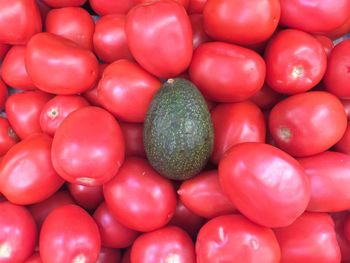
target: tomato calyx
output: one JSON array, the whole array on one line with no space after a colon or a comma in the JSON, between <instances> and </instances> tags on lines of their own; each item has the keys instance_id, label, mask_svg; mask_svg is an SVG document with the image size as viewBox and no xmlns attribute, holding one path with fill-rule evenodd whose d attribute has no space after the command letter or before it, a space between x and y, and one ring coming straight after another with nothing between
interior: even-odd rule
<instances>
[{"instance_id":1,"label":"tomato calyx","mask_svg":"<svg viewBox=\"0 0 350 263\"><path fill-rule=\"evenodd\" d=\"M59 115L59 112L57 107L52 107L48 112L47 114L49 118L53 120L54 119Z\"/></svg>"},{"instance_id":2,"label":"tomato calyx","mask_svg":"<svg viewBox=\"0 0 350 263\"><path fill-rule=\"evenodd\" d=\"M289 128L285 127L282 127L278 129L278 136L282 141L289 142L292 135L291 130Z\"/></svg>"},{"instance_id":3,"label":"tomato calyx","mask_svg":"<svg viewBox=\"0 0 350 263\"><path fill-rule=\"evenodd\" d=\"M5 258L5 259L10 257L11 255L11 246L6 242L0 244L0 258Z\"/></svg>"},{"instance_id":4,"label":"tomato calyx","mask_svg":"<svg viewBox=\"0 0 350 263\"><path fill-rule=\"evenodd\" d=\"M299 65L297 65L293 67L292 73L292 77L296 79L299 78L301 78L302 77L304 73L304 69L303 66Z\"/></svg>"}]
</instances>

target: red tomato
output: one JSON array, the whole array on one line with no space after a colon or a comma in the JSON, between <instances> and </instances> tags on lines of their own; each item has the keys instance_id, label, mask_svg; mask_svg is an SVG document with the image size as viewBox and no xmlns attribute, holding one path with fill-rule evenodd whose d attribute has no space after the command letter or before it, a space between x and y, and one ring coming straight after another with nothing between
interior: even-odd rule
<instances>
[{"instance_id":1,"label":"red tomato","mask_svg":"<svg viewBox=\"0 0 350 263\"><path fill-rule=\"evenodd\" d=\"M8 98L8 91L7 87L4 82L3 82L1 78L0 79L0 111L4 110L7 98Z\"/></svg>"},{"instance_id":2,"label":"red tomato","mask_svg":"<svg viewBox=\"0 0 350 263\"><path fill-rule=\"evenodd\" d=\"M0 156L2 156L7 153L8 150L16 144L19 140L19 139L11 127L7 119L2 117L0 117Z\"/></svg>"},{"instance_id":3,"label":"red tomato","mask_svg":"<svg viewBox=\"0 0 350 263\"><path fill-rule=\"evenodd\" d=\"M183 6L171 0L161 0L137 5L128 13L125 27L129 47L133 56L140 65L148 71L158 77L167 78L176 76L185 71L190 64L193 50L192 41L192 30L190 20Z\"/></svg>"},{"instance_id":4,"label":"red tomato","mask_svg":"<svg viewBox=\"0 0 350 263\"><path fill-rule=\"evenodd\" d=\"M327 70L324 79L324 83L326 90L334 94L338 97L343 98L350 98L350 94L347 84L350 79L349 71L350 69L350 38L349 40L345 40L340 43L334 47L329 57Z\"/></svg>"},{"instance_id":5,"label":"red tomato","mask_svg":"<svg viewBox=\"0 0 350 263\"><path fill-rule=\"evenodd\" d=\"M116 176L110 181L104 184L104 195L106 203L111 212L120 223L132 229L142 232L152 231L166 225L174 214L176 206L176 194L171 181L163 177L152 168L146 160L140 158L132 157L126 160Z\"/></svg>"},{"instance_id":6,"label":"red tomato","mask_svg":"<svg viewBox=\"0 0 350 263\"><path fill-rule=\"evenodd\" d=\"M251 97L250 96L250 101L251 101L257 105L260 108L264 110L270 109L279 101L283 98L283 96L270 88L269 88L267 84L263 85L262 89L260 90Z\"/></svg>"},{"instance_id":7,"label":"red tomato","mask_svg":"<svg viewBox=\"0 0 350 263\"><path fill-rule=\"evenodd\" d=\"M92 18L88 12L82 8L78 7L66 7L64 8L56 9L52 9L48 14L45 23L45 27L47 32L66 38L71 40L80 46L89 49L93 50L93 36L95 27L94 22Z\"/></svg>"},{"instance_id":8,"label":"red tomato","mask_svg":"<svg viewBox=\"0 0 350 263\"><path fill-rule=\"evenodd\" d=\"M92 87L96 80L98 75L98 62L93 53L89 50L78 46L75 42L53 34L44 32L46 33L40 33L31 38L27 46L26 57L26 67L29 76L37 87L42 90L51 93L64 95L80 93L85 91Z\"/></svg>"},{"instance_id":9,"label":"red tomato","mask_svg":"<svg viewBox=\"0 0 350 263\"><path fill-rule=\"evenodd\" d=\"M309 90L318 84L324 75L326 70L327 56L321 44L312 36L302 31L292 29L288 29L280 32L270 41L265 51L266 70L266 79L268 86L278 92L288 94L293 94L303 92Z\"/></svg>"},{"instance_id":10,"label":"red tomato","mask_svg":"<svg viewBox=\"0 0 350 263\"><path fill-rule=\"evenodd\" d=\"M48 198L39 203L31 205L28 208L36 223L39 229L41 229L41 227L44 221L49 214L55 209L62 206L70 204L74 204L74 201L68 191L58 191Z\"/></svg>"},{"instance_id":11,"label":"red tomato","mask_svg":"<svg viewBox=\"0 0 350 263\"><path fill-rule=\"evenodd\" d=\"M329 37L321 35L314 35L314 36L321 44L322 45L325 52L327 56L329 56L334 46L334 44L333 42Z\"/></svg>"},{"instance_id":12,"label":"red tomato","mask_svg":"<svg viewBox=\"0 0 350 263\"><path fill-rule=\"evenodd\" d=\"M31 80L28 75L25 66L25 60L26 46L13 46L7 53L2 63L1 70L1 76L5 83L13 88L25 90L32 90L36 88Z\"/></svg>"},{"instance_id":13,"label":"red tomato","mask_svg":"<svg viewBox=\"0 0 350 263\"><path fill-rule=\"evenodd\" d=\"M104 197L103 196L103 190L102 186L89 186L81 185L77 184L67 183L68 189L70 193L74 199L77 204L85 209L90 211L94 211L103 201Z\"/></svg>"},{"instance_id":14,"label":"red tomato","mask_svg":"<svg viewBox=\"0 0 350 263\"><path fill-rule=\"evenodd\" d=\"M149 233L145 233L139 236L135 241L132 247L131 252L131 261L134 263L138 263L151 262L148 260L152 259L152 262L167 262L196 263L196 259L194 245L191 239L187 233L179 227L173 226L168 226Z\"/></svg>"},{"instance_id":15,"label":"red tomato","mask_svg":"<svg viewBox=\"0 0 350 263\"><path fill-rule=\"evenodd\" d=\"M50 154L52 140L49 136L42 134L37 134L25 139L18 143L9 150L3 158L0 164L0 192L12 203L24 205L37 203L46 199L52 195L61 187L64 182L56 173L52 166Z\"/></svg>"},{"instance_id":16,"label":"red tomato","mask_svg":"<svg viewBox=\"0 0 350 263\"><path fill-rule=\"evenodd\" d=\"M196 176L183 182L180 187L178 191L179 196L181 201L189 210L196 214L205 218L213 218L218 216L233 213L237 211L234 206L222 189L219 182L218 174L216 170L212 170L203 172Z\"/></svg>"},{"instance_id":17,"label":"red tomato","mask_svg":"<svg viewBox=\"0 0 350 263\"><path fill-rule=\"evenodd\" d=\"M219 162L219 177L222 188L227 195L240 212L254 222L269 227L282 227L290 224L305 211L310 199L310 184L307 176L304 172L303 168L295 159L284 152L270 145L259 143L242 143L232 148L223 159Z\"/></svg>"},{"instance_id":18,"label":"red tomato","mask_svg":"<svg viewBox=\"0 0 350 263\"><path fill-rule=\"evenodd\" d=\"M196 246L197 262L200 263L224 262L247 263L253 263L257 262L262 263L280 263L280 249L275 236L272 230L255 224L240 215L226 215L224 216L216 217L205 224L201 229L197 237Z\"/></svg>"},{"instance_id":19,"label":"red tomato","mask_svg":"<svg viewBox=\"0 0 350 263\"><path fill-rule=\"evenodd\" d=\"M112 1L108 0L89 0L89 2L92 8L98 15L102 16L110 14L125 14L135 5L137 1L135 0Z\"/></svg>"},{"instance_id":20,"label":"red tomato","mask_svg":"<svg viewBox=\"0 0 350 263\"><path fill-rule=\"evenodd\" d=\"M203 11L205 5L207 1L208 0L189 0L189 4L188 11L189 14L201 14Z\"/></svg>"},{"instance_id":21,"label":"red tomato","mask_svg":"<svg viewBox=\"0 0 350 263\"><path fill-rule=\"evenodd\" d=\"M35 0L2 0L0 3L0 28L3 28L0 32L0 43L7 44L15 45L22 44L26 44L29 39L35 34L41 31L42 27L42 24L39 10Z\"/></svg>"},{"instance_id":22,"label":"red tomato","mask_svg":"<svg viewBox=\"0 0 350 263\"><path fill-rule=\"evenodd\" d=\"M101 236L101 242L102 246L106 247L115 248L126 248L132 244L139 234L138 232L127 227L123 225L115 218L113 216L108 208L105 203L102 203L96 210L93 215L93 217L99 228Z\"/></svg>"},{"instance_id":23,"label":"red tomato","mask_svg":"<svg viewBox=\"0 0 350 263\"><path fill-rule=\"evenodd\" d=\"M204 7L203 13L205 29L209 36L216 40L234 43L242 45L247 45L256 44L268 39L276 29L280 18L280 5L278 0L259 0L258 2L255 0L235 1L229 0L208 0Z\"/></svg>"},{"instance_id":24,"label":"red tomato","mask_svg":"<svg viewBox=\"0 0 350 263\"><path fill-rule=\"evenodd\" d=\"M87 0L41 0L48 5L53 8L60 8L74 6L80 6L84 4Z\"/></svg>"},{"instance_id":25,"label":"red tomato","mask_svg":"<svg viewBox=\"0 0 350 263\"><path fill-rule=\"evenodd\" d=\"M203 43L211 41L208 35L206 33L204 29L203 22L203 15L201 14L194 14L189 16L191 22L193 34L193 49L195 49L200 45Z\"/></svg>"},{"instance_id":26,"label":"red tomato","mask_svg":"<svg viewBox=\"0 0 350 263\"><path fill-rule=\"evenodd\" d=\"M146 156L143 144L143 124L135 123L131 123L121 122L120 125L121 128L124 136L125 142L125 155L128 156L133 156L146 157Z\"/></svg>"},{"instance_id":27,"label":"red tomato","mask_svg":"<svg viewBox=\"0 0 350 263\"><path fill-rule=\"evenodd\" d=\"M23 262L34 252L37 236L37 231L35 223L32 217L29 212L25 207L12 204L8 202L0 202L0 263L8 263Z\"/></svg>"},{"instance_id":28,"label":"red tomato","mask_svg":"<svg viewBox=\"0 0 350 263\"><path fill-rule=\"evenodd\" d=\"M95 31L93 36L93 40L94 50L97 56L103 61L107 63L111 63L119 59L133 59L129 49L126 36L125 27L126 15L107 15L100 18L96 23Z\"/></svg>"},{"instance_id":29,"label":"red tomato","mask_svg":"<svg viewBox=\"0 0 350 263\"><path fill-rule=\"evenodd\" d=\"M337 241L333 221L329 214L321 213L305 213L299 217L296 221L287 227L275 229L274 231L281 249L281 259L280 263L339 263L341 259L340 250Z\"/></svg>"},{"instance_id":30,"label":"red tomato","mask_svg":"<svg viewBox=\"0 0 350 263\"><path fill-rule=\"evenodd\" d=\"M13 129L18 136L22 139L26 138L33 134L37 133L41 133L40 122L39 123L40 115L41 111L44 106L52 97L52 96L46 93L39 91L28 91L24 92L18 93L12 95L7 99L5 107L8 119Z\"/></svg>"},{"instance_id":31,"label":"red tomato","mask_svg":"<svg viewBox=\"0 0 350 263\"><path fill-rule=\"evenodd\" d=\"M11 46L6 44L0 43L0 61L3 59L10 47Z\"/></svg>"},{"instance_id":32,"label":"red tomato","mask_svg":"<svg viewBox=\"0 0 350 263\"><path fill-rule=\"evenodd\" d=\"M42 131L52 136L54 135L57 129L66 117L71 113L76 110L89 105L89 104L82 96L76 95L57 95L45 104L41 112L40 117L40 126Z\"/></svg>"},{"instance_id":33,"label":"red tomato","mask_svg":"<svg viewBox=\"0 0 350 263\"><path fill-rule=\"evenodd\" d=\"M100 251L99 256L96 262L97 263L120 263L121 261L121 254L120 250L110 248L106 248L102 247Z\"/></svg>"},{"instance_id":34,"label":"red tomato","mask_svg":"<svg viewBox=\"0 0 350 263\"><path fill-rule=\"evenodd\" d=\"M334 148L336 151L350 155L350 124L348 123L346 130L342 138L335 144Z\"/></svg>"},{"instance_id":35,"label":"red tomato","mask_svg":"<svg viewBox=\"0 0 350 263\"><path fill-rule=\"evenodd\" d=\"M26 259L24 263L43 263L41 259L40 254L37 252L33 254L33 255Z\"/></svg>"},{"instance_id":36,"label":"red tomato","mask_svg":"<svg viewBox=\"0 0 350 263\"><path fill-rule=\"evenodd\" d=\"M255 52L246 48L222 42L211 42L202 44L195 50L189 71L190 78L197 86L204 96L211 100L219 102L233 102L246 100L262 88L265 78L265 64L263 59Z\"/></svg>"},{"instance_id":37,"label":"red tomato","mask_svg":"<svg viewBox=\"0 0 350 263\"><path fill-rule=\"evenodd\" d=\"M149 105L155 94L161 87L161 82L156 78L143 69L137 64L126 59L122 59L115 62L106 67L103 73L103 75L98 85L98 96L100 101L104 107L115 115L119 119L130 122L143 122L145 118Z\"/></svg>"},{"instance_id":38,"label":"red tomato","mask_svg":"<svg viewBox=\"0 0 350 263\"><path fill-rule=\"evenodd\" d=\"M349 16L350 4L350 0L337 0L336 2L327 0L280 0L281 10L281 18L280 23L284 26L299 29L308 32L313 32L313 33L329 31L335 29L343 24Z\"/></svg>"},{"instance_id":39,"label":"red tomato","mask_svg":"<svg viewBox=\"0 0 350 263\"><path fill-rule=\"evenodd\" d=\"M271 110L269 118L269 128L273 139L278 147L290 154L294 156L301 157L309 156L315 154L320 153L328 149L341 139L346 129L347 123L347 118L343 106L338 98L329 93L321 91L310 92L294 95L280 102Z\"/></svg>"},{"instance_id":40,"label":"red tomato","mask_svg":"<svg viewBox=\"0 0 350 263\"><path fill-rule=\"evenodd\" d=\"M97 226L92 217L88 213L78 206L74 205L65 205L67 206L62 206L52 211L45 220L40 233L39 249L43 262L57 263L68 262L74 262L95 263L98 257L101 247L100 234Z\"/></svg>"},{"instance_id":41,"label":"red tomato","mask_svg":"<svg viewBox=\"0 0 350 263\"><path fill-rule=\"evenodd\" d=\"M69 182L89 186L95 186L100 185L110 180L118 171L124 159L124 141L121 129L118 123L110 113L100 108L90 106L81 108L69 114L57 129L53 140L52 149L52 161L55 168L59 175Z\"/></svg>"},{"instance_id":42,"label":"red tomato","mask_svg":"<svg viewBox=\"0 0 350 263\"><path fill-rule=\"evenodd\" d=\"M211 116L214 128L214 134L215 134L213 151L211 157L211 161L216 164L217 164L227 151L233 146L243 142L265 142L266 132L266 126L263 114L259 108L251 102L245 102L226 104L220 104L211 111Z\"/></svg>"}]
</instances>

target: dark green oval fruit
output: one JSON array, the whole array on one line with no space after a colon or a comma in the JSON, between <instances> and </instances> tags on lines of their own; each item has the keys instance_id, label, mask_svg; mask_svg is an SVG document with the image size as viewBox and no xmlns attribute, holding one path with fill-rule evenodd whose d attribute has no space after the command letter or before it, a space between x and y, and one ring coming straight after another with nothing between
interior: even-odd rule
<instances>
[{"instance_id":1,"label":"dark green oval fruit","mask_svg":"<svg viewBox=\"0 0 350 263\"><path fill-rule=\"evenodd\" d=\"M209 110L203 97L196 87L190 81L180 78L169 79L157 93L153 99L148 110L144 124L143 139L145 149L147 157L150 163L159 173L168 178L176 180L182 180L187 179L199 173L205 166L211 154L213 147L213 127Z\"/></svg>"}]
</instances>

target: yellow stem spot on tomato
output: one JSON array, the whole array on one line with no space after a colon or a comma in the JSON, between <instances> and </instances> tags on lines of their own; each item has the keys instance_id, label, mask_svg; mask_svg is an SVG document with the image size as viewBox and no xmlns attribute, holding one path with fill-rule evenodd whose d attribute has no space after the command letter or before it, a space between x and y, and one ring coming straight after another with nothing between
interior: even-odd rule
<instances>
[{"instance_id":1,"label":"yellow stem spot on tomato","mask_svg":"<svg viewBox=\"0 0 350 263\"><path fill-rule=\"evenodd\" d=\"M279 129L278 132L278 137L282 140L286 142L290 141L291 135L291 131L290 129L286 127L283 127Z\"/></svg>"},{"instance_id":2,"label":"yellow stem spot on tomato","mask_svg":"<svg viewBox=\"0 0 350 263\"><path fill-rule=\"evenodd\" d=\"M59 114L58 108L54 107L53 108L52 107L48 113L48 117L51 119L55 119Z\"/></svg>"},{"instance_id":3,"label":"yellow stem spot on tomato","mask_svg":"<svg viewBox=\"0 0 350 263\"><path fill-rule=\"evenodd\" d=\"M298 65L299 66L294 66L292 72L293 79L294 77L295 79L298 78L302 77L304 73L304 68L302 66Z\"/></svg>"},{"instance_id":4,"label":"yellow stem spot on tomato","mask_svg":"<svg viewBox=\"0 0 350 263\"><path fill-rule=\"evenodd\" d=\"M73 259L72 263L85 263L86 261L86 257L83 255L81 254L77 256Z\"/></svg>"},{"instance_id":5,"label":"yellow stem spot on tomato","mask_svg":"<svg viewBox=\"0 0 350 263\"><path fill-rule=\"evenodd\" d=\"M9 258L11 255L11 246L6 242L0 244L0 260L3 259Z\"/></svg>"}]
</instances>

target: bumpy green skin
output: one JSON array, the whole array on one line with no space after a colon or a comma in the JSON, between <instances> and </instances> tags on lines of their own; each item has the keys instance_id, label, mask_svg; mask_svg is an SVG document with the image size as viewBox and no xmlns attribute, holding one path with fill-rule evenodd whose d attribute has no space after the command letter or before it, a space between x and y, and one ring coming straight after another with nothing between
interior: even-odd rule
<instances>
[{"instance_id":1,"label":"bumpy green skin","mask_svg":"<svg viewBox=\"0 0 350 263\"><path fill-rule=\"evenodd\" d=\"M148 110L144 125L143 136L144 145L147 156L150 163L159 173L168 178L176 180L185 180L197 174L204 168L211 154L213 147L213 126L208 108L204 99L199 91L191 82L184 79L177 78L168 80L154 97Z\"/></svg>"}]
</instances>

